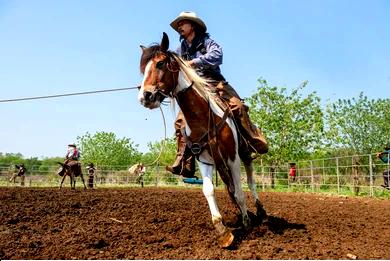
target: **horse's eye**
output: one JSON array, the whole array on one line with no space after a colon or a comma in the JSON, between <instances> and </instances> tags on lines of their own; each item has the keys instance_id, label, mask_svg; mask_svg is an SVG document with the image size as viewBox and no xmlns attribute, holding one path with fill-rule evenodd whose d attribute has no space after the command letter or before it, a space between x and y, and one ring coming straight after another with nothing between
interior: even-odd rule
<instances>
[{"instance_id":1,"label":"horse's eye","mask_svg":"<svg viewBox=\"0 0 390 261\"><path fill-rule=\"evenodd\" d=\"M159 61L158 63L157 61L156 68L161 70L163 67L165 63L164 61Z\"/></svg>"}]
</instances>

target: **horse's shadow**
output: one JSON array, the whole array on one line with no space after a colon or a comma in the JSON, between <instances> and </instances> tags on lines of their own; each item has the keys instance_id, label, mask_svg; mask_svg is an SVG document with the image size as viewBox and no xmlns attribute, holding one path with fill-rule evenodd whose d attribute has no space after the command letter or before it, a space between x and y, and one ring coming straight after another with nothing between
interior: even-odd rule
<instances>
[{"instance_id":1,"label":"horse's shadow","mask_svg":"<svg viewBox=\"0 0 390 261\"><path fill-rule=\"evenodd\" d=\"M272 216L268 216L264 218L258 218L254 213L248 212L251 222L252 227L250 230L244 229L242 225L242 222L239 218L235 224L229 224L230 227L233 227L232 232L234 236L234 240L232 244L229 248L233 250L238 248L242 241L246 239L249 235L253 233L257 237L262 237L269 231L275 234L282 235L285 231L289 229L302 230L306 231L306 225L304 224L292 223L283 218Z\"/></svg>"}]
</instances>

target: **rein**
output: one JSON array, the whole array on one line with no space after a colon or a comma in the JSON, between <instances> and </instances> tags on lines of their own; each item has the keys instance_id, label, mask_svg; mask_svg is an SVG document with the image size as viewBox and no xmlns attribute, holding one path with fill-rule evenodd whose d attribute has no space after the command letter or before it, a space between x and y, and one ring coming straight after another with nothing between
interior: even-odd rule
<instances>
[{"instance_id":1,"label":"rein","mask_svg":"<svg viewBox=\"0 0 390 261\"><path fill-rule=\"evenodd\" d=\"M208 129L202 136L198 138L195 142L191 140L191 137L186 134L185 130L181 130L182 134L185 139L187 147L190 148L191 152L196 156L198 156L203 150L205 146L209 144L209 143L217 134L221 129L226 121L230 113L230 109L226 108L220 122L213 128L210 128L210 124ZM194 82L192 82L191 85L181 91L182 92L184 92L188 90L193 87ZM209 100L208 102L209 106L210 114L212 114ZM214 117L211 118L212 122L215 122ZM204 139L207 138L206 140Z\"/></svg>"},{"instance_id":2,"label":"rein","mask_svg":"<svg viewBox=\"0 0 390 261\"><path fill-rule=\"evenodd\" d=\"M187 146L189 147L192 153L196 156L200 154L203 150L205 146L209 144L209 143L217 134L221 129L222 127L229 115L229 109L225 110L225 111L221 120L213 129L209 128L208 131L204 133L201 137L196 140L196 142L191 141L190 139L191 138L186 135L185 131L183 131L183 135L185 138ZM207 136L207 140L203 140L206 138Z\"/></svg>"}]
</instances>

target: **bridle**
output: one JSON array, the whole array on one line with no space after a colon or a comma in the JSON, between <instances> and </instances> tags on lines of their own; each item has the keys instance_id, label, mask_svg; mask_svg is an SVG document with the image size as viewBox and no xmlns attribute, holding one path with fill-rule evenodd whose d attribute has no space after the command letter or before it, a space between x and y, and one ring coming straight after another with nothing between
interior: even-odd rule
<instances>
[{"instance_id":1,"label":"bridle","mask_svg":"<svg viewBox=\"0 0 390 261\"><path fill-rule=\"evenodd\" d=\"M157 84L155 91L155 93L157 93L167 98L175 98L175 96L173 93L178 83L177 77L178 71L179 73L179 68L177 68L175 69L173 64L175 61L171 52L168 51L167 53L162 53L167 56L166 57L164 60L160 61L161 62L166 66L166 70L163 70L163 75L162 73L161 79L164 78L165 74L168 72L170 72L172 76L173 87L172 90L167 93L162 90L159 88L159 84Z\"/></svg>"}]
</instances>

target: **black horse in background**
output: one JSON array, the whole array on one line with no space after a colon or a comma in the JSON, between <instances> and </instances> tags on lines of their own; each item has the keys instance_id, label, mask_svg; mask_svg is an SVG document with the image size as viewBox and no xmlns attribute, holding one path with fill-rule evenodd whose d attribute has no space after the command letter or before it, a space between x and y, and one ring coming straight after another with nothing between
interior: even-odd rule
<instances>
[{"instance_id":1,"label":"black horse in background","mask_svg":"<svg viewBox=\"0 0 390 261\"><path fill-rule=\"evenodd\" d=\"M80 176L84 186L84 190L86 187L82 172L81 165L78 161L74 161L70 160L72 161L67 161L64 163L57 162L61 165L61 167L58 171L57 174L63 177L60 185L60 189L61 189L66 176L70 176L71 189L75 189L76 177Z\"/></svg>"}]
</instances>

